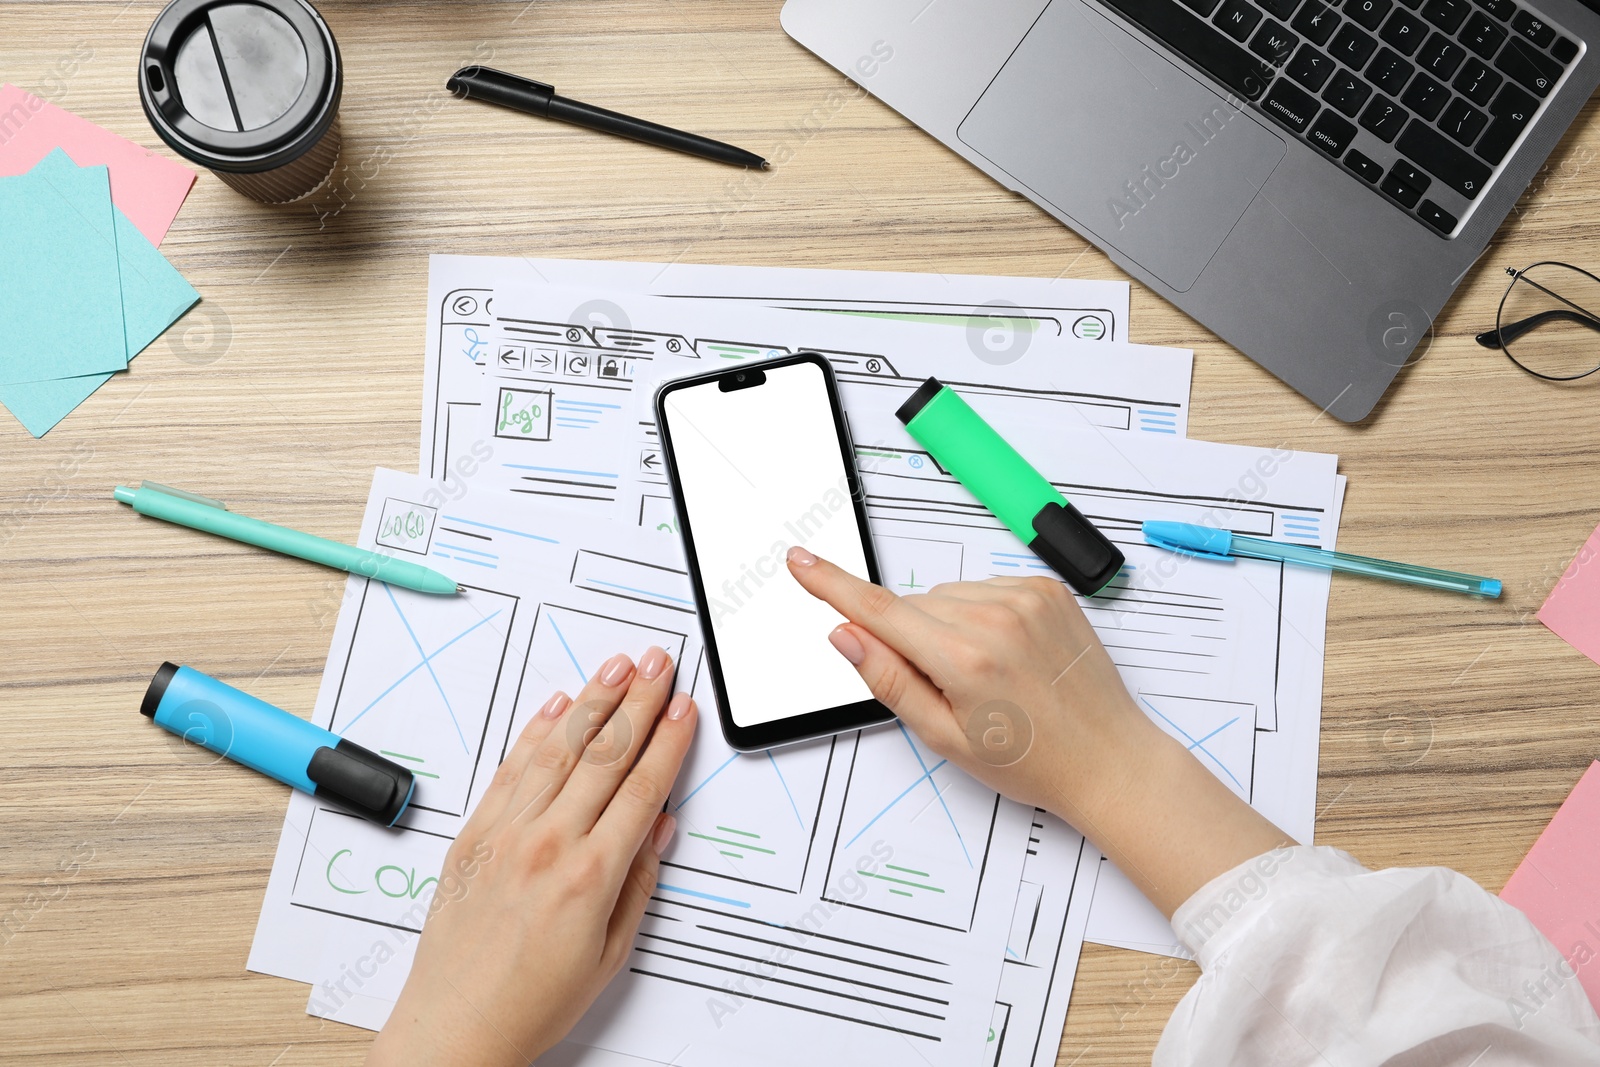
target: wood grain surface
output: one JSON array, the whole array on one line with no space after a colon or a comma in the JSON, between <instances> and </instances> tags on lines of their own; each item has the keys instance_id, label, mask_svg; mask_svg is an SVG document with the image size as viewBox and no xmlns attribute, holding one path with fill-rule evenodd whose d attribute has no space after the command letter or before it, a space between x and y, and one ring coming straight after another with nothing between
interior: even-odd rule
<instances>
[{"instance_id":1,"label":"wood grain surface","mask_svg":"<svg viewBox=\"0 0 1600 1067\"><path fill-rule=\"evenodd\" d=\"M418 443L427 253L450 252L1104 278L1122 276L1100 253L849 85L780 31L777 0L319 2L348 62L338 192L288 209L255 206L204 173L162 248L205 303L42 441L0 417L0 911L14 917L0 941L0 1062L38 1064L358 1064L371 1035L305 1016L306 987L243 970L287 798L281 785L210 761L136 717L140 694L160 661L181 659L302 715L313 705L343 582L326 570L139 519L109 500L113 484L147 478L219 496L249 514L343 540L355 536L373 466L415 469ZM1448 864L1496 891L1595 754L1600 670L1543 628L1532 615L1600 517L1600 384L1557 387L1530 379L1470 340L1492 323L1507 267L1552 258L1600 268L1600 117L1591 103L1440 320L1429 348L1370 422L1352 428L1324 416L1176 309L1134 284L1132 339L1196 349L1193 437L1336 452L1350 479L1341 548L1502 577L1507 595L1493 603L1344 578L1334 580L1328 635L1317 836L1374 866ZM153 0L0 1L0 75L143 144L157 145L133 91L137 48L161 5ZM488 59L582 99L792 158L760 176L446 98L442 83L458 65ZM1062 1065L1145 1065L1171 1009L1197 972L1147 955L1088 947L1059 1055Z\"/></svg>"}]
</instances>

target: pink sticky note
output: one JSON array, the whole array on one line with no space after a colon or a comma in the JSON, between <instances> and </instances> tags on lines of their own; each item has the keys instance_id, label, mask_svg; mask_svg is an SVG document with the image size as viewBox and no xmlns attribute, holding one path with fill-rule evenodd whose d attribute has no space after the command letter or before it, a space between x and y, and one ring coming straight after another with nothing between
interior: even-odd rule
<instances>
[{"instance_id":1,"label":"pink sticky note","mask_svg":"<svg viewBox=\"0 0 1600 1067\"><path fill-rule=\"evenodd\" d=\"M8 83L0 87L0 176L24 175L55 148L62 147L79 167L108 166L113 204L155 245L161 242L196 179L195 172Z\"/></svg>"},{"instance_id":2,"label":"pink sticky note","mask_svg":"<svg viewBox=\"0 0 1600 1067\"><path fill-rule=\"evenodd\" d=\"M1501 899L1523 911L1570 963L1595 1008L1600 1009L1600 761L1592 763L1501 892Z\"/></svg>"},{"instance_id":3,"label":"pink sticky note","mask_svg":"<svg viewBox=\"0 0 1600 1067\"><path fill-rule=\"evenodd\" d=\"M1551 630L1592 660L1600 664L1600 528L1597 528L1580 550L1538 613L1538 618Z\"/></svg>"}]
</instances>

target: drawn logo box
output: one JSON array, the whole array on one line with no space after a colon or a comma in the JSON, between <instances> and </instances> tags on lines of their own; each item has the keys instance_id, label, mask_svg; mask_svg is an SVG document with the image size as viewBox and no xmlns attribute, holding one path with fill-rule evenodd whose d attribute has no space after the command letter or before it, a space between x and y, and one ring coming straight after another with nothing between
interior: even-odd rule
<instances>
[{"instance_id":1,"label":"drawn logo box","mask_svg":"<svg viewBox=\"0 0 1600 1067\"><path fill-rule=\"evenodd\" d=\"M502 387L498 393L495 436L508 439L546 441L551 439L552 392L548 390L536 390Z\"/></svg>"},{"instance_id":2,"label":"drawn logo box","mask_svg":"<svg viewBox=\"0 0 1600 1067\"><path fill-rule=\"evenodd\" d=\"M430 550L437 509L432 507L396 498L389 498L385 501L376 541L379 546L426 556Z\"/></svg>"}]
</instances>

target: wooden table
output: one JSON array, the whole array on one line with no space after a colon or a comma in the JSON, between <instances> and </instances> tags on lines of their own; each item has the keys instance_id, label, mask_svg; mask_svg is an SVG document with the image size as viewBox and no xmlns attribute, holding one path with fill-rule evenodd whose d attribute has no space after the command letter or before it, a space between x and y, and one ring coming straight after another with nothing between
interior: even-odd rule
<instances>
[{"instance_id":1,"label":"wooden table","mask_svg":"<svg viewBox=\"0 0 1600 1067\"><path fill-rule=\"evenodd\" d=\"M286 210L255 206L204 173L162 249L205 297L199 309L42 441L0 424L0 700L6 752L0 794L0 955L0 1061L46 1064L357 1064L371 1035L304 1015L305 987L243 970L286 800L282 786L221 768L135 717L140 694L162 659L181 659L302 714L313 705L343 581L318 568L135 519L108 499L112 485L145 477L218 495L246 512L334 538L354 537L374 465L415 469L429 251L1109 278L1119 269L1027 202L1008 194L870 97L829 103L843 80L780 32L777 0L321 2L347 61L344 171L335 194ZM1600 669L1544 629L1532 615L1600 517L1600 383L1563 388L1534 381L1470 340L1492 322L1506 267L1551 258L1600 267L1600 116L1591 104L1436 326L1433 344L1366 426L1331 420L1138 284L1133 287L1132 339L1196 349L1193 437L1336 452L1350 479L1341 547L1502 577L1507 595L1492 604L1375 583L1335 580L1329 622L1317 835L1374 866L1447 864L1498 890L1599 747ZM156 145L133 91L135 56L157 0L0 2L0 74L128 137ZM495 65L536 74L575 96L766 151L791 142L793 159L743 186L722 167L480 107L452 106L441 87L455 67L491 56ZM1147 955L1088 947L1060 1052L1062 1064L1145 1064L1168 1014L1197 972ZM831 116L807 137L793 132L820 108Z\"/></svg>"}]
</instances>

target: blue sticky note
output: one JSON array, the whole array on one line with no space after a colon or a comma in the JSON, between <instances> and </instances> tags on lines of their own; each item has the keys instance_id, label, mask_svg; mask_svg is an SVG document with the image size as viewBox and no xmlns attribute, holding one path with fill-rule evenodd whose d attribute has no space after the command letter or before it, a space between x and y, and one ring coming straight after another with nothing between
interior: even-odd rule
<instances>
[{"instance_id":1,"label":"blue sticky note","mask_svg":"<svg viewBox=\"0 0 1600 1067\"><path fill-rule=\"evenodd\" d=\"M57 169L0 179L0 323L0 383L28 382L125 369L127 360L116 234L107 168L72 168L71 175Z\"/></svg>"},{"instance_id":2,"label":"blue sticky note","mask_svg":"<svg viewBox=\"0 0 1600 1067\"><path fill-rule=\"evenodd\" d=\"M123 307L124 347L129 360L144 349L199 300L199 294L123 214L112 207L118 255L120 300ZM109 372L28 383L0 385L0 400L34 437L42 436L113 376ZM62 184L74 180L67 172L98 168L79 168L59 148L39 163L30 174L43 172Z\"/></svg>"}]
</instances>

